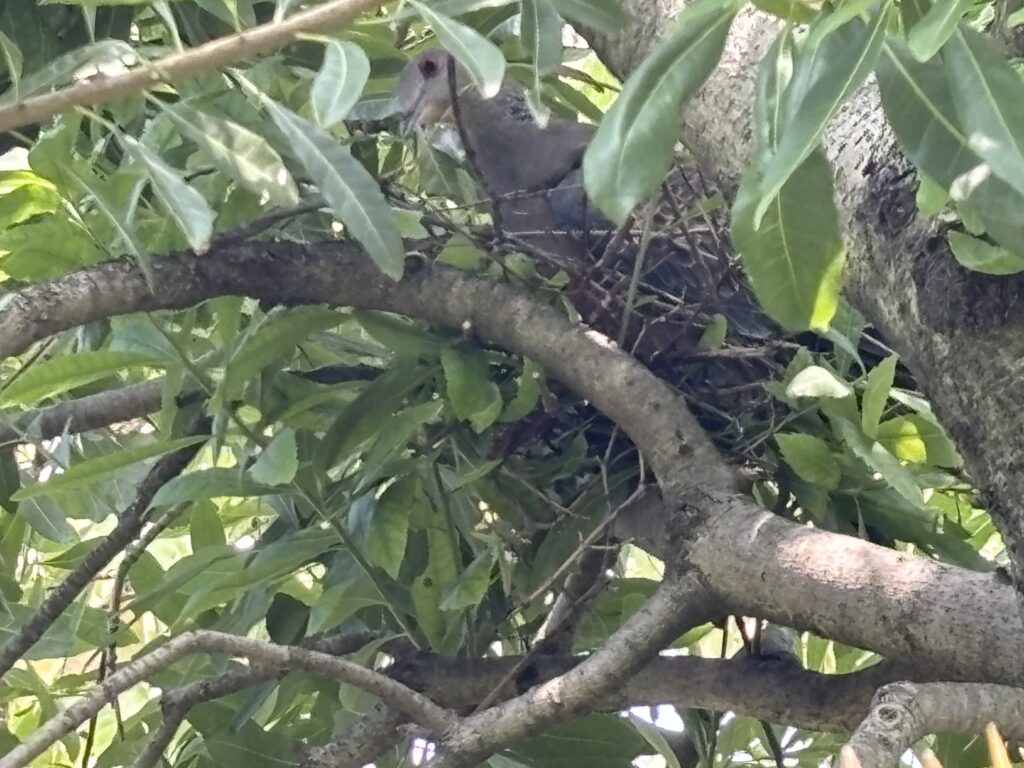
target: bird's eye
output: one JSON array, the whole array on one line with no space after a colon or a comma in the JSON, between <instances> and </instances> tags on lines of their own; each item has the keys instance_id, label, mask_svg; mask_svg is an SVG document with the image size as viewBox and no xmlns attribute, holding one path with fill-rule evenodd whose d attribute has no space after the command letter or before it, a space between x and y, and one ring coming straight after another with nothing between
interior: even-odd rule
<instances>
[{"instance_id":1,"label":"bird's eye","mask_svg":"<svg viewBox=\"0 0 1024 768\"><path fill-rule=\"evenodd\" d=\"M419 68L422 75L426 78L432 78L438 73L438 64L432 59L425 59L420 62Z\"/></svg>"}]
</instances>

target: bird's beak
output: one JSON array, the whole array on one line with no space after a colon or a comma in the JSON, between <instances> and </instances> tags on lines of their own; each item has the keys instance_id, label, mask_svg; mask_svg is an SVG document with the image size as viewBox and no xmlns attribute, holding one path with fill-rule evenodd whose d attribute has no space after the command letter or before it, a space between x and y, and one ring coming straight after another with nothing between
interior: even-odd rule
<instances>
[{"instance_id":1,"label":"bird's beak","mask_svg":"<svg viewBox=\"0 0 1024 768\"><path fill-rule=\"evenodd\" d=\"M424 114L426 104L422 93L419 93L411 107L405 111L401 118L399 126L399 133L402 139L408 139L421 125Z\"/></svg>"}]
</instances>

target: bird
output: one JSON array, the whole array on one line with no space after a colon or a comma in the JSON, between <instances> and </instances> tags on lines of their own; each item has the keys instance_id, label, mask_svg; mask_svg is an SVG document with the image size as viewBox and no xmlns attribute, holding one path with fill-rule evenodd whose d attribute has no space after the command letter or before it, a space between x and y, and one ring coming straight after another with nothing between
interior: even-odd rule
<instances>
[{"instance_id":1,"label":"bird","mask_svg":"<svg viewBox=\"0 0 1024 768\"><path fill-rule=\"evenodd\" d=\"M639 237L625 244L622 231L603 216L584 194L582 158L596 131L596 126L552 114L544 126L538 123L528 105L523 87L507 76L496 94L488 99L477 88L469 74L442 48L427 48L410 59L399 74L394 94L401 120L400 133L405 136L447 124L455 127L470 167L491 201L496 230L553 257L555 264L608 264L606 250L611 242L623 253L615 260L624 275L631 275L631 262L639 250ZM709 312L721 312L737 332L762 340L779 332L761 311L746 286L738 284L728 253L696 253L693 236L667 231L652 240L645 258L645 283L658 292L681 297ZM672 203L673 218L678 218L681 197L694 199L692 170L682 169L665 182L677 192L665 191Z\"/></svg>"}]
</instances>

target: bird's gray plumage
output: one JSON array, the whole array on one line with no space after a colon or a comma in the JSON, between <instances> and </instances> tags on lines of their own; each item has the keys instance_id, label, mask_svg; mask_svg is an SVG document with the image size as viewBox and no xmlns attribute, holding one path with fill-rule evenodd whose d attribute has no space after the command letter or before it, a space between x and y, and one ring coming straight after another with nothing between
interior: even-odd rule
<instances>
[{"instance_id":1,"label":"bird's gray plumage","mask_svg":"<svg viewBox=\"0 0 1024 768\"><path fill-rule=\"evenodd\" d=\"M496 207L496 220L504 233L514 235L541 250L566 258L582 260L595 242L606 241L616 228L588 201L583 186L582 157L596 129L592 126L553 115L543 128L533 119L521 87L508 77L495 97L484 98L461 67L450 67L450 55L440 49L429 49L414 57L402 71L395 91L406 131L441 123L457 123L467 159ZM659 258L669 266L661 276L673 284L668 290L693 300L709 298L712 309L722 300L722 310L737 329L748 335L763 336L770 332L764 318L748 296L698 296L718 289L705 285L702 277L692 267L693 259L672 239L656 246L672 258ZM455 70L454 90L458 103L453 107L449 72Z\"/></svg>"}]
</instances>

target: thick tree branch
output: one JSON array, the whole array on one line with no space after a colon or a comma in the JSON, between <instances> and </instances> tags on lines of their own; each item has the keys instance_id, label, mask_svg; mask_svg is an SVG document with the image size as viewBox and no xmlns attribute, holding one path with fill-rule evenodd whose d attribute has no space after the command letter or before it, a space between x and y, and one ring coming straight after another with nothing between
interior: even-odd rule
<instances>
[{"instance_id":1,"label":"thick tree branch","mask_svg":"<svg viewBox=\"0 0 1024 768\"><path fill-rule=\"evenodd\" d=\"M307 246L284 244L241 246L201 258L180 255L155 263L156 293L151 295L140 272L125 261L100 265L10 296L0 319L0 356L15 354L33 342L82 323L136 311L187 307L217 295L240 294L276 301L313 301L398 312L454 328L470 327L483 339L529 356L624 427L654 466L660 482L684 499L691 488L722 488L732 483L732 475L674 394L636 361L538 301L506 287L453 270L413 263L403 281L392 282L346 244ZM1024 651L1024 631L1012 591L992 575L972 573L842 536L797 526L768 514L743 497L721 489L702 500L714 511L689 549L689 556L721 599L740 614L760 616L788 626L813 628L837 640L945 671L949 679L1024 683L1019 661Z\"/></svg>"},{"instance_id":2,"label":"thick tree branch","mask_svg":"<svg viewBox=\"0 0 1024 768\"><path fill-rule=\"evenodd\" d=\"M144 522L144 515L157 491L167 482L182 472L201 448L201 443L183 448L162 458L154 465L140 485L135 499L122 515L113 531L83 558L62 583L50 592L30 619L11 636L0 651L0 679L31 648L96 575L136 538ZM208 419L200 418L189 432L198 435L207 433L210 425Z\"/></svg>"},{"instance_id":3,"label":"thick tree branch","mask_svg":"<svg viewBox=\"0 0 1024 768\"><path fill-rule=\"evenodd\" d=\"M44 439L49 439L65 433L75 434L142 417L160 409L163 379L156 379L89 395L25 413L19 416L9 426L0 426L0 447L20 443L26 438L38 437ZM179 397L178 404L182 406L198 401L200 394L196 392L188 392Z\"/></svg>"},{"instance_id":4,"label":"thick tree branch","mask_svg":"<svg viewBox=\"0 0 1024 768\"><path fill-rule=\"evenodd\" d=\"M824 145L835 170L835 191L849 257L845 283L846 294L901 355L923 387L944 426L950 431L1005 538L1014 563L1024 563L1024 414L1018 406L1024 399L1023 276L994 277L960 268L950 252L938 222L916 218L917 177L901 153L886 122L876 88L869 83L836 115ZM735 19L720 64L699 94L685 106L683 141L729 191L744 172L753 148L751 121L757 67L781 25L777 20L749 7ZM590 35L598 55L618 75L629 75L687 0L623 0L623 8L635 19L630 29L611 40ZM1024 569L1016 577L1024 595Z\"/></svg>"},{"instance_id":5,"label":"thick tree branch","mask_svg":"<svg viewBox=\"0 0 1024 768\"><path fill-rule=\"evenodd\" d=\"M902 755L916 742L928 734L941 732L980 733L988 723L995 723L1005 738L1024 739L1024 690L1005 686L958 683L934 683L920 684L900 682L887 685L879 690L872 703L869 714L858 727L844 749L841 763L844 767L856 764L863 768L889 768L898 764Z\"/></svg>"},{"instance_id":6,"label":"thick tree branch","mask_svg":"<svg viewBox=\"0 0 1024 768\"><path fill-rule=\"evenodd\" d=\"M594 702L624 684L655 655L685 629L703 622L710 613L706 591L695 581L683 575L670 573L647 602L597 650L576 667L550 681L539 684L522 695L463 719L443 739L439 758L431 763L439 768L471 768L501 747L565 721L593 707Z\"/></svg>"},{"instance_id":7,"label":"thick tree branch","mask_svg":"<svg viewBox=\"0 0 1024 768\"><path fill-rule=\"evenodd\" d=\"M186 51L175 53L120 75L96 78L47 94L34 97L0 108L0 133L23 126L41 122L79 107L93 106L141 92L159 83L178 81L221 68L242 60L272 52L295 40L302 33L318 32L325 33L353 21L358 15L381 5L384 0L334 0L297 13L286 19L268 23L216 40Z\"/></svg>"},{"instance_id":8,"label":"thick tree branch","mask_svg":"<svg viewBox=\"0 0 1024 768\"><path fill-rule=\"evenodd\" d=\"M297 647L281 646L257 640L211 631L191 631L175 637L159 648L125 666L94 689L38 728L23 742L0 758L0 768L22 768L56 741L96 714L119 694L185 656L194 653L224 653L244 657L255 663L281 669L299 669L321 675L326 678L353 685L376 695L402 713L440 737L452 728L457 719L450 711L433 703L429 698L386 676L349 661L326 654Z\"/></svg>"}]
</instances>

